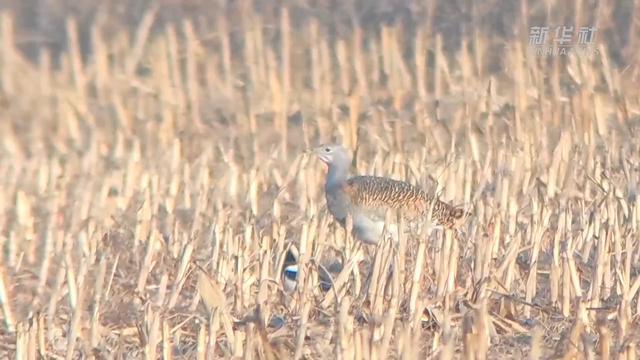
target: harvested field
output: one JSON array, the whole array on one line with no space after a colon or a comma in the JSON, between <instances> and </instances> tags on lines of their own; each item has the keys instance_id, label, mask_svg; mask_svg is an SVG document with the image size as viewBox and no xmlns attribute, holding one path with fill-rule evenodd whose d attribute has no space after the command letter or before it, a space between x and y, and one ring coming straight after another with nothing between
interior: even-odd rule
<instances>
[{"instance_id":1,"label":"harvested field","mask_svg":"<svg viewBox=\"0 0 640 360\"><path fill-rule=\"evenodd\" d=\"M637 192L640 176L640 0L343 1L239 1L163 0L148 3L127 1L5 1L0 4L0 358L37 359L140 359L287 358L334 359L637 358L640 345L640 206ZM327 212L324 195L324 166L304 150L325 142L339 142L354 151L353 171L409 181L473 212L460 232L436 229L426 222L421 233L403 234L397 244L366 245L354 240ZM293 289L286 288L282 271L296 251L299 274ZM317 276L337 263L328 292ZM547 54L531 36L548 27ZM572 29L572 43L559 43L556 27ZM592 42L578 34L586 27L595 31Z\"/></svg>"}]
</instances>

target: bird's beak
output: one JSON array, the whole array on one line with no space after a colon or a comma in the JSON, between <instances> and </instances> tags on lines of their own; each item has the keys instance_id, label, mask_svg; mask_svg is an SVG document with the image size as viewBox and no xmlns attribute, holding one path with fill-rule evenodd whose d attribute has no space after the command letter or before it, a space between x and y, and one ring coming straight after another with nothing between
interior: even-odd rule
<instances>
[{"instance_id":1,"label":"bird's beak","mask_svg":"<svg viewBox=\"0 0 640 360\"><path fill-rule=\"evenodd\" d=\"M305 153L310 155L314 155L323 163L328 164L328 160L327 156L323 150L324 146L321 145L316 147L310 148L305 151Z\"/></svg>"},{"instance_id":2,"label":"bird's beak","mask_svg":"<svg viewBox=\"0 0 640 360\"><path fill-rule=\"evenodd\" d=\"M306 155L314 155L319 156L317 155L321 154L320 150L322 147L320 146L318 147L308 148L305 152Z\"/></svg>"}]
</instances>

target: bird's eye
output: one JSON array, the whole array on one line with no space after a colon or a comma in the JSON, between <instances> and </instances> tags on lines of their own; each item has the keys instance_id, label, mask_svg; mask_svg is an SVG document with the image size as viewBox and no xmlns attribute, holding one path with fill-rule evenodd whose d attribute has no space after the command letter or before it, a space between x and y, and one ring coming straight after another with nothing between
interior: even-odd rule
<instances>
[{"instance_id":1,"label":"bird's eye","mask_svg":"<svg viewBox=\"0 0 640 360\"><path fill-rule=\"evenodd\" d=\"M323 150L327 153L331 152L331 149L327 147L328 148L326 148Z\"/></svg>"}]
</instances>

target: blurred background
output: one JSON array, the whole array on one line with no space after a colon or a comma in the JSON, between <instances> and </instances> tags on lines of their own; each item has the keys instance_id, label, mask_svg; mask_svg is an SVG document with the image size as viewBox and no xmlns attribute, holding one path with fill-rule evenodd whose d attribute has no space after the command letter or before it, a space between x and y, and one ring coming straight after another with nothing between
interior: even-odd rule
<instances>
[{"instance_id":1,"label":"blurred background","mask_svg":"<svg viewBox=\"0 0 640 360\"><path fill-rule=\"evenodd\" d=\"M236 1L174 0L140 1L115 0L107 2L93 1L32 0L18 1L5 0L0 3L0 10L13 14L15 25L17 47L34 60L41 48L46 48L57 58L68 44L65 23L70 16L76 20L82 52L85 56L91 53L91 29L97 26L105 33L114 37L118 31L133 32L139 25L144 15L152 9L156 12L150 31L151 36L157 36L167 24L179 25L188 20L193 22L195 29L210 45L214 45L218 20L222 17L228 21L234 51L242 51L242 25L252 20L242 17L250 11L259 14L268 41L277 41L280 30L280 8L287 7L290 13L291 27L296 30L304 29L309 19L317 19L333 40L347 38L355 26L362 27L367 34L382 27L401 24L408 37L427 25L432 36L441 32L448 51L459 49L462 37L478 32L495 40L495 51L511 39L527 40L528 26L573 25L579 22L597 28L597 38L606 45L615 63L623 66L633 63L632 49L637 43L637 2L632 0L527 1L509 0L495 0L473 1L467 0L445 1L381 0L313 1ZM410 52L414 46L408 41L403 50Z\"/></svg>"},{"instance_id":2,"label":"blurred background","mask_svg":"<svg viewBox=\"0 0 640 360\"><path fill-rule=\"evenodd\" d=\"M640 0L528 0L214 1L188 0L128 1L0 0L0 356L155 358L193 358L206 353L220 357L330 358L397 357L429 358L564 357L620 356L634 359L640 316L640 206L637 200L640 165ZM331 140L354 150L354 173L381 175L404 180L441 194L441 199L472 208L473 215L459 238L440 232L407 241L407 248L359 248L326 214L322 166L304 156L302 150ZM318 286L317 263L338 259L343 267L338 301ZM290 247L301 249L298 263L305 285L290 294L282 287L282 270ZM375 269L379 287L371 291L362 284ZM388 277L383 261L396 261L399 271ZM592 28L593 40L579 43L579 31ZM570 29L567 43L560 42L559 30Z\"/></svg>"}]
</instances>

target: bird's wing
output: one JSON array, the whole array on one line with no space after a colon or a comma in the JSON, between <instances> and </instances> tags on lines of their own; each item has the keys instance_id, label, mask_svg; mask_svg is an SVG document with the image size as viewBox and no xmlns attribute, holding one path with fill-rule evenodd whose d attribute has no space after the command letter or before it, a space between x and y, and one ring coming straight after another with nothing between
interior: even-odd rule
<instances>
[{"instance_id":1,"label":"bird's wing","mask_svg":"<svg viewBox=\"0 0 640 360\"><path fill-rule=\"evenodd\" d=\"M388 178L371 176L356 176L347 180L344 191L349 197L354 208L373 218L383 220L387 210L401 211L405 218L412 219L422 216L426 216L430 210L434 196L427 193L423 190L406 182L396 180ZM452 226L466 214L463 210L452 206L439 200L433 205L432 216L433 220L448 227Z\"/></svg>"},{"instance_id":2,"label":"bird's wing","mask_svg":"<svg viewBox=\"0 0 640 360\"><path fill-rule=\"evenodd\" d=\"M348 195L353 206L366 214L383 220L387 210L402 210L405 216L412 217L419 215L426 206L428 202L428 195L422 190L405 182L394 180L389 178L370 176L355 176L346 181L345 191Z\"/></svg>"}]
</instances>

